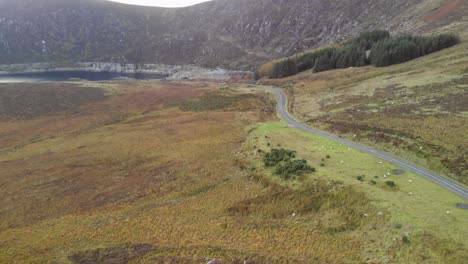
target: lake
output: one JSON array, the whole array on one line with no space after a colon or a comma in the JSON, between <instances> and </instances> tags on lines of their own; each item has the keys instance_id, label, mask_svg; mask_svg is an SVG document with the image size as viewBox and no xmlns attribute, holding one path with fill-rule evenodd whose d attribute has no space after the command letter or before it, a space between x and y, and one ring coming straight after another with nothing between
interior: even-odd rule
<instances>
[{"instance_id":1,"label":"lake","mask_svg":"<svg viewBox=\"0 0 468 264\"><path fill-rule=\"evenodd\" d=\"M138 73L123 73L101 72L77 71L56 71L52 72L23 73L14 74L0 75L0 83L34 82L56 82L74 80L80 79L90 81L105 81L112 80L120 78L125 78L141 80L164 79L166 76L156 74Z\"/></svg>"}]
</instances>

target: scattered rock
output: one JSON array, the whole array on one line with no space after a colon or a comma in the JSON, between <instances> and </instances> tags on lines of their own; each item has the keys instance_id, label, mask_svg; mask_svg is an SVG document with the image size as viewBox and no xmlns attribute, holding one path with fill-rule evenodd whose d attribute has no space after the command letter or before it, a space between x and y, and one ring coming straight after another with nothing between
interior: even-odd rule
<instances>
[{"instance_id":1,"label":"scattered rock","mask_svg":"<svg viewBox=\"0 0 468 264\"><path fill-rule=\"evenodd\" d=\"M385 214L381 211L380 211L376 214L379 216L383 217L384 215Z\"/></svg>"},{"instance_id":2,"label":"scattered rock","mask_svg":"<svg viewBox=\"0 0 468 264\"><path fill-rule=\"evenodd\" d=\"M401 175L405 173L406 172L402 169L395 169L391 172L396 175Z\"/></svg>"},{"instance_id":3,"label":"scattered rock","mask_svg":"<svg viewBox=\"0 0 468 264\"><path fill-rule=\"evenodd\" d=\"M456 204L457 208L464 209L468 209L468 204L460 203L458 203Z\"/></svg>"}]
</instances>

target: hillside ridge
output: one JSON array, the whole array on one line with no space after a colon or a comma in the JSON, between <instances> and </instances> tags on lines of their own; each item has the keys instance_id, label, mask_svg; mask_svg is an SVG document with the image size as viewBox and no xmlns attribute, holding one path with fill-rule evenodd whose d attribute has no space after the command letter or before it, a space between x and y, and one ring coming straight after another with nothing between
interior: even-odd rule
<instances>
[{"instance_id":1,"label":"hillside ridge","mask_svg":"<svg viewBox=\"0 0 468 264\"><path fill-rule=\"evenodd\" d=\"M133 6L102 0L59 1L55 0L38 1L24 0L10 1L0 0L0 64L43 62L60 62L95 61L125 63L157 63L174 65L191 64L207 67L223 67L233 69L251 69L267 61L324 45L335 43L366 30L387 29L394 33L428 33L439 30L456 30L462 28L466 20L463 15L466 5L441 15L439 11L448 1L419 0L367 1L352 0L348 1L300 0L294 1L252 0L217 0L185 8L171 9ZM438 19L429 21L422 19L435 12Z\"/></svg>"}]
</instances>

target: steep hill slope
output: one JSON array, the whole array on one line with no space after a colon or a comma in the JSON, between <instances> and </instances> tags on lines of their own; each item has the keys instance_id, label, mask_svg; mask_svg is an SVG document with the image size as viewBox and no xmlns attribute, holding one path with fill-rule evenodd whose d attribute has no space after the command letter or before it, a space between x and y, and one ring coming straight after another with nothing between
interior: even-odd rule
<instances>
[{"instance_id":1,"label":"steep hill slope","mask_svg":"<svg viewBox=\"0 0 468 264\"><path fill-rule=\"evenodd\" d=\"M130 6L101 0L45 0L41 1L23 0L10 1L0 0L0 64L36 62L101 61L139 63L194 64L211 67L222 66L230 68L249 69L270 59L280 57L321 45L333 43L366 30L378 28L388 29L394 32L425 32L462 28L466 23L464 1L450 1L432 0L397 0L389 1L353 0L349 1L299 0L219 0L181 9L167 9Z\"/></svg>"}]
</instances>

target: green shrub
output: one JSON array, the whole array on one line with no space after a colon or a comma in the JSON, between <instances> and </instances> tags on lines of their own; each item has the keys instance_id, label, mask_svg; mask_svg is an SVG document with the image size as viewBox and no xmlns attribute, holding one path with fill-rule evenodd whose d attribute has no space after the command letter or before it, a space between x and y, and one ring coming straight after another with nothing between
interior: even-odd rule
<instances>
[{"instance_id":1,"label":"green shrub","mask_svg":"<svg viewBox=\"0 0 468 264\"><path fill-rule=\"evenodd\" d=\"M271 167L275 166L281 162L288 161L295 157L295 152L290 150L282 149L272 149L271 152L265 154L263 158L264 165L267 167Z\"/></svg>"},{"instance_id":2,"label":"green shrub","mask_svg":"<svg viewBox=\"0 0 468 264\"><path fill-rule=\"evenodd\" d=\"M386 181L386 185L392 188L396 187L396 183L393 181Z\"/></svg>"},{"instance_id":3,"label":"green shrub","mask_svg":"<svg viewBox=\"0 0 468 264\"><path fill-rule=\"evenodd\" d=\"M281 163L278 164L275 169L275 174L286 180L290 179L294 176L299 176L306 173L311 173L317 171L312 167L308 165L306 160L302 159L303 160L292 160Z\"/></svg>"},{"instance_id":4,"label":"green shrub","mask_svg":"<svg viewBox=\"0 0 468 264\"><path fill-rule=\"evenodd\" d=\"M267 167L275 167L274 174L278 175L282 178L287 180L292 178L295 176L299 176L305 173L315 172L315 168L308 165L306 160L293 160L296 156L296 152L291 150L283 149L272 149L271 152L265 154L263 158L264 165Z\"/></svg>"}]
</instances>

